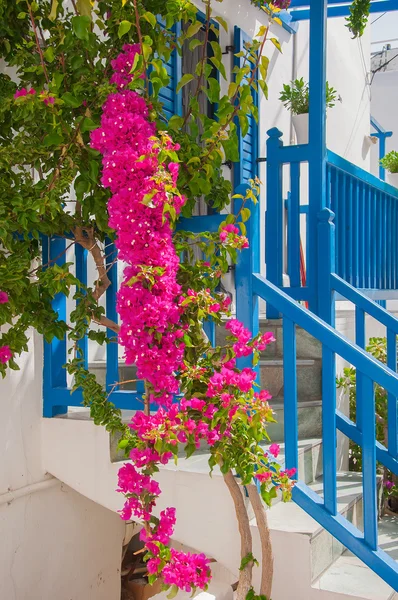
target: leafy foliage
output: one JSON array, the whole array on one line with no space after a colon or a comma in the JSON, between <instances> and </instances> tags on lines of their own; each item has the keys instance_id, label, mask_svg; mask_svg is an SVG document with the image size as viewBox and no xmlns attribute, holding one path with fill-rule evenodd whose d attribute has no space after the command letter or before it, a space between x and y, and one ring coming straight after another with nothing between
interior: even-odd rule
<instances>
[{"instance_id":1,"label":"leafy foliage","mask_svg":"<svg viewBox=\"0 0 398 600\"><path fill-rule=\"evenodd\" d=\"M285 107L292 112L293 115L305 114L309 112L309 84L302 78L293 81L289 84L284 84L282 92L281 91L279 99L283 102ZM326 82L326 106L330 108L334 107L337 96L337 91Z\"/></svg>"},{"instance_id":2,"label":"leafy foliage","mask_svg":"<svg viewBox=\"0 0 398 600\"><path fill-rule=\"evenodd\" d=\"M368 20L370 12L370 0L354 0L350 7L350 15L346 18L347 23L346 25L349 29L352 34L353 34L353 38L361 37L365 30Z\"/></svg>"},{"instance_id":3,"label":"leafy foliage","mask_svg":"<svg viewBox=\"0 0 398 600\"><path fill-rule=\"evenodd\" d=\"M381 166L385 169L391 173L398 173L398 152L394 151L391 151L383 157L380 161Z\"/></svg>"}]
</instances>

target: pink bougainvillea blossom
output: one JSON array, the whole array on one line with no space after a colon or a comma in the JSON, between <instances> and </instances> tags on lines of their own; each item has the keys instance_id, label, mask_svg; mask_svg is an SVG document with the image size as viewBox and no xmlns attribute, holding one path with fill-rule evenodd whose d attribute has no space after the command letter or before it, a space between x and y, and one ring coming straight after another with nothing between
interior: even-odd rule
<instances>
[{"instance_id":1,"label":"pink bougainvillea blossom","mask_svg":"<svg viewBox=\"0 0 398 600\"><path fill-rule=\"evenodd\" d=\"M9 299L8 293L0 290L0 304L4 304L8 303Z\"/></svg>"},{"instance_id":2,"label":"pink bougainvillea blossom","mask_svg":"<svg viewBox=\"0 0 398 600\"><path fill-rule=\"evenodd\" d=\"M34 95L36 94L36 90L34 88L30 88L29 90L26 88L21 88L21 89L16 91L14 95L14 99L18 99L17 98L26 96L30 95Z\"/></svg>"},{"instance_id":3,"label":"pink bougainvillea blossom","mask_svg":"<svg viewBox=\"0 0 398 600\"><path fill-rule=\"evenodd\" d=\"M276 459L278 456L280 451L280 447L279 444L275 443L274 443L269 446L269 451Z\"/></svg>"},{"instance_id":4,"label":"pink bougainvillea blossom","mask_svg":"<svg viewBox=\"0 0 398 600\"><path fill-rule=\"evenodd\" d=\"M7 345L3 345L5 346L0 346L0 362L4 364L8 362L12 357L13 356L12 351L11 351L9 346Z\"/></svg>"}]
</instances>

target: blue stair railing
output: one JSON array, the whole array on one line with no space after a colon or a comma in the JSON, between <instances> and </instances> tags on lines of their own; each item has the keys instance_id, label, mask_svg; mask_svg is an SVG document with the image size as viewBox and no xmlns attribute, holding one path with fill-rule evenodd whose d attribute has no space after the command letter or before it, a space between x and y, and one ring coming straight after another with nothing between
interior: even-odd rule
<instances>
[{"instance_id":1,"label":"blue stair railing","mask_svg":"<svg viewBox=\"0 0 398 600\"><path fill-rule=\"evenodd\" d=\"M324 321L301 306L285 292L254 270L241 271L240 286L251 291L254 301L244 304L256 307L258 299L262 299L281 316L283 324L284 414L284 433L287 468L298 468L298 414L296 336L296 326L300 327L322 344L322 432L323 454L323 496L316 493L299 480L293 490L293 500L347 548L371 568L398 592L398 564L378 546L377 472L376 467L377 461L398 476L397 433L397 400L398 396L397 349L398 320L389 313L334 273L334 240L335 234L332 211L325 208L318 216L318 254L326 259L321 284L324 296L320 300L321 309L329 313L333 323L334 297L337 292L355 305L356 331L356 344L349 340ZM337 511L337 429L362 448L363 501L364 531L362 532ZM356 368L357 415L355 423L338 409L336 403L336 354ZM365 314L369 314L387 328L387 366L365 351ZM388 441L386 446L376 440L375 400L374 386L377 382L388 393ZM258 325L258 315L255 309L246 319L245 325L254 331ZM244 258L247 265L254 264L256 251L253 247ZM248 229L249 236L257 228L253 221ZM238 307L241 299L237 296Z\"/></svg>"},{"instance_id":2,"label":"blue stair railing","mask_svg":"<svg viewBox=\"0 0 398 600\"><path fill-rule=\"evenodd\" d=\"M396 250L398 243L398 189L388 184L328 150L326 157L326 206L335 213L336 238L335 243L336 260L335 271L339 276L375 299L398 298L398 259ZM306 192L304 197L302 181L306 179L309 159L309 145L284 146L281 140L282 133L275 128L268 131L267 150L267 180L266 247L267 279L296 300L317 304L319 291L315 282L318 276L317 248L313 247L316 238L310 228L315 226L309 218L310 209ZM306 240L307 285L302 287L300 277L300 239ZM291 283L287 288L283 284L283 274L286 262ZM268 318L278 318L278 312L271 306L267 307ZM287 219L284 214L284 205L287 205ZM287 229L287 244L285 244L285 225Z\"/></svg>"}]
</instances>

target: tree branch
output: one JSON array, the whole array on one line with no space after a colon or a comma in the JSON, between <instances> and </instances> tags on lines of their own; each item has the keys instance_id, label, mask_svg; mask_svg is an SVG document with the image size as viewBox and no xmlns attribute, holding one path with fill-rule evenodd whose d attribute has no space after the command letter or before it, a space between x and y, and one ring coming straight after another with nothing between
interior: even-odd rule
<instances>
[{"instance_id":1,"label":"tree branch","mask_svg":"<svg viewBox=\"0 0 398 600\"><path fill-rule=\"evenodd\" d=\"M111 282L108 276L104 255L95 238L93 228L76 227L73 231L77 243L78 243L90 253L93 258L99 277L96 283L96 288L92 295L97 302L111 284Z\"/></svg>"},{"instance_id":2,"label":"tree branch","mask_svg":"<svg viewBox=\"0 0 398 600\"><path fill-rule=\"evenodd\" d=\"M252 538L249 520L241 489L230 469L223 477L234 503L241 541L241 559L243 559L252 553ZM252 586L252 576L253 562L250 560L240 572L236 600L245 600L247 594Z\"/></svg>"},{"instance_id":3,"label":"tree branch","mask_svg":"<svg viewBox=\"0 0 398 600\"><path fill-rule=\"evenodd\" d=\"M271 598L273 575L273 557L271 541L266 512L261 498L258 492L256 485L250 484L245 487L247 487L249 498L254 511L258 530L260 536L262 556L261 563L261 576L260 595L264 595L269 600Z\"/></svg>"}]
</instances>

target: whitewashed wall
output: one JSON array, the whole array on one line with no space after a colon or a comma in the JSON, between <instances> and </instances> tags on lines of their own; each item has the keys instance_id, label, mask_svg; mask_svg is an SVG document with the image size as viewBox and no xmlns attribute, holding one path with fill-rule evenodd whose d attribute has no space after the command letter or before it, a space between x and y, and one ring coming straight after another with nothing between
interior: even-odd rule
<instances>
[{"instance_id":1,"label":"whitewashed wall","mask_svg":"<svg viewBox=\"0 0 398 600\"><path fill-rule=\"evenodd\" d=\"M393 131L392 137L386 139L386 154L392 150L398 151L398 70L388 70L384 72L381 71L375 74L371 88L372 92L371 109L372 115L381 126L387 131ZM371 172L378 177L379 161L379 144L377 143L372 147L371 154ZM394 49L394 53L398 53L398 49Z\"/></svg>"},{"instance_id":2,"label":"whitewashed wall","mask_svg":"<svg viewBox=\"0 0 398 600\"><path fill-rule=\"evenodd\" d=\"M22 371L9 373L0 383L0 600L120 600L120 575L121 553L125 527L118 515L92 502L45 473L42 463L41 448L42 378L42 344L39 336L35 334L29 345L29 352L24 354L20 361Z\"/></svg>"}]
</instances>

